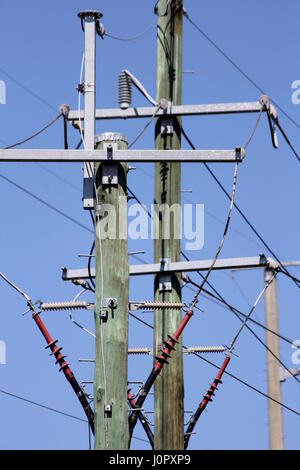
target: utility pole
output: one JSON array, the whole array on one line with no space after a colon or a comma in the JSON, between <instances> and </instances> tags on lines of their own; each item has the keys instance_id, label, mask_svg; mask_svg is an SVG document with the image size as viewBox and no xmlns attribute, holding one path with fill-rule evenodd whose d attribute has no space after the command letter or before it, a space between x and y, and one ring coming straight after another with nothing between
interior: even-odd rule
<instances>
[{"instance_id":1,"label":"utility pole","mask_svg":"<svg viewBox=\"0 0 300 470\"><path fill-rule=\"evenodd\" d=\"M128 297L129 275L127 233L127 174L127 165L115 162L104 162L96 165L95 233L95 322L96 344L94 383L95 439L95 449L124 450L128 448L128 417L127 394L127 362L128 340ZM96 148L113 152L116 148L125 150L127 146L127 138L117 133L106 133L96 137ZM101 232L101 245L98 237Z\"/></svg>"},{"instance_id":2,"label":"utility pole","mask_svg":"<svg viewBox=\"0 0 300 470\"><path fill-rule=\"evenodd\" d=\"M161 450L184 449L184 392L183 375L182 344L181 339L172 353L172 359L157 378L154 387L155 437L155 449ZM171 1L159 0L157 7L157 63L156 86L156 101L164 98L176 105L181 104L182 84L182 0ZM170 208L174 204L180 205L181 163L174 163L161 162L155 164L155 177L154 200L155 204L167 204ZM157 263L166 258L175 261L180 261L180 239L175 238L176 232L180 226L180 221L174 213L170 218L170 239L163 239L163 225L160 211L158 220L154 219L154 232L159 234L159 238L154 240L154 258ZM155 148L161 150L180 149L181 145L180 118L174 116L167 118L160 117L156 120L155 135ZM181 321L181 311L163 309L155 312L154 319L154 350L157 355L168 335L172 335ZM181 284L180 275L173 274L167 282L160 275L156 275L154 288L156 301L173 302L181 302Z\"/></svg>"},{"instance_id":3,"label":"utility pole","mask_svg":"<svg viewBox=\"0 0 300 470\"><path fill-rule=\"evenodd\" d=\"M282 409L280 405L271 400L268 400L269 432L269 446L270 450L283 450L284 448L283 428ZM278 333L278 315L277 292L277 282L275 276L265 293L265 317L266 327ZM279 362L275 358L267 349L267 366L268 388L268 395L280 402L281 402L280 366ZM279 337L267 330L266 331L266 346L278 357L280 357L279 341ZM274 269L270 266L264 269L264 277L265 283L268 283L274 274Z\"/></svg>"}]
</instances>

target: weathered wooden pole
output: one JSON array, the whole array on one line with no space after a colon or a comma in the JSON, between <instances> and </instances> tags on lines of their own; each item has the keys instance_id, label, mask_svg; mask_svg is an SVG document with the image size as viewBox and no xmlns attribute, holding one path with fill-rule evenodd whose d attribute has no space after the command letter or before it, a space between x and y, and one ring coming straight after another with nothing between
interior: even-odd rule
<instances>
[{"instance_id":1,"label":"weathered wooden pole","mask_svg":"<svg viewBox=\"0 0 300 470\"><path fill-rule=\"evenodd\" d=\"M128 448L127 366L128 336L128 296L129 274L127 238L127 209L126 182L127 165L109 161L104 163L96 165L96 189L97 195L95 205L95 316L96 348L95 357L94 392L95 424L95 449L108 449L112 450ZM127 149L127 138L117 133L106 133L96 137L96 148L102 149L109 147L107 152L113 152L114 148ZM101 236L101 244L99 238L99 229Z\"/></svg>"},{"instance_id":2,"label":"weathered wooden pole","mask_svg":"<svg viewBox=\"0 0 300 470\"><path fill-rule=\"evenodd\" d=\"M267 366L268 388L268 395L280 402L282 401L281 394L280 371L280 365L275 356L280 357L280 352L279 337L269 331L271 330L278 334L278 315L277 292L277 281L275 276L265 293L265 321L267 329L266 332L266 344L270 351L274 352L274 355L267 351ZM282 406L271 400L268 400L269 434L269 446L270 450L284 450L283 426ZM271 266L265 269L264 274L265 283L269 283L274 275L274 271Z\"/></svg>"},{"instance_id":3,"label":"weathered wooden pole","mask_svg":"<svg viewBox=\"0 0 300 470\"><path fill-rule=\"evenodd\" d=\"M155 424L155 450L184 449L184 393L183 378L182 345L180 340L169 362L155 382L154 390ZM160 0L157 5L157 63L156 86L156 101L164 98L176 105L181 104L182 76L182 0L176 0L168 4L167 0ZM163 162L155 164L155 176L154 203L170 207L174 204L180 205L180 191L181 169L180 163L170 163ZM159 217L155 217L154 224L154 233L159 233L159 238L154 240L154 253L155 263L167 258L176 261L180 261L180 240L178 236L180 225L180 216L175 210L170 217L170 237L164 238L164 232L168 232L167 227L164 229L162 216L168 211L160 210ZM181 320L181 311L164 309L155 312L154 323L154 352L158 354L164 340L175 331ZM176 118L170 121L160 117L156 120L155 135L155 149L180 149L181 143L180 120ZM170 280L163 279L159 274L155 279L155 300L162 301L179 302L181 297L180 275L173 275Z\"/></svg>"}]
</instances>

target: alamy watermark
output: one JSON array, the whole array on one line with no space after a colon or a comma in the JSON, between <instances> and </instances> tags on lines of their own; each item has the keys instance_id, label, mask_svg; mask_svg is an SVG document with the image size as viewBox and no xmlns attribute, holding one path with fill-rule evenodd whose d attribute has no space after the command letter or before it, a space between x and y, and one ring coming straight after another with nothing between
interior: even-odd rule
<instances>
[{"instance_id":1,"label":"alamy watermark","mask_svg":"<svg viewBox=\"0 0 300 470\"><path fill-rule=\"evenodd\" d=\"M4 341L0 340L0 365L5 365L6 363L6 343Z\"/></svg>"},{"instance_id":2,"label":"alamy watermark","mask_svg":"<svg viewBox=\"0 0 300 470\"><path fill-rule=\"evenodd\" d=\"M190 251L203 249L204 243L204 204L172 204L171 206L167 204L152 204L149 210L145 205L137 204L131 204L127 211L127 198L122 195L119 199L117 207L111 204L101 204L97 212L101 220L101 239L124 239L128 238L132 240L154 240L160 238L164 240L184 240L184 249Z\"/></svg>"},{"instance_id":3,"label":"alamy watermark","mask_svg":"<svg viewBox=\"0 0 300 470\"><path fill-rule=\"evenodd\" d=\"M295 351L292 353L291 360L294 365L299 365L300 363L300 340L294 340L292 346L291 346Z\"/></svg>"},{"instance_id":4,"label":"alamy watermark","mask_svg":"<svg viewBox=\"0 0 300 470\"><path fill-rule=\"evenodd\" d=\"M298 105L300 104L300 80L294 80L291 85L291 87L294 91L291 96L291 100L293 104Z\"/></svg>"},{"instance_id":5,"label":"alamy watermark","mask_svg":"<svg viewBox=\"0 0 300 470\"><path fill-rule=\"evenodd\" d=\"M2 80L0 80L0 104L1 104L5 105L6 103L6 83Z\"/></svg>"}]
</instances>

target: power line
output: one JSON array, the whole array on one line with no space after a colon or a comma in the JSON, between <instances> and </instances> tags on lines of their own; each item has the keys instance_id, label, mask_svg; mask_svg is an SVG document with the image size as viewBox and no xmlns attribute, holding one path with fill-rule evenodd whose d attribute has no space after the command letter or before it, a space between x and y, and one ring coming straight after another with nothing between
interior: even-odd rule
<instances>
[{"instance_id":1,"label":"power line","mask_svg":"<svg viewBox=\"0 0 300 470\"><path fill-rule=\"evenodd\" d=\"M12 393L2 389L0 389L0 393L22 401L27 403L47 410L67 417L75 420L87 423L87 421L86 420L62 411L40 403Z\"/></svg>"},{"instance_id":2,"label":"power line","mask_svg":"<svg viewBox=\"0 0 300 470\"><path fill-rule=\"evenodd\" d=\"M6 176L0 173L0 178L1 178L7 182L23 192L29 196L47 207L78 226L91 233L94 233L91 229L69 215L43 199L22 186L17 183Z\"/></svg>"},{"instance_id":3,"label":"power line","mask_svg":"<svg viewBox=\"0 0 300 470\"><path fill-rule=\"evenodd\" d=\"M263 347L273 356L286 371L290 373L289 368L283 362L267 345L250 327L247 322L252 320L251 315L256 307L257 303L261 296L265 291L270 284L271 280L265 287L255 303L247 315L243 314L244 320L242 319L234 308L228 306L228 309L243 323L238 333L235 337L232 343L231 350L235 342L244 327L246 327L250 332ZM293 377L300 385L300 381L297 376L293 375ZM196 287L200 287L197 284L190 280L189 281ZM224 301L224 304L227 305L227 301ZM276 334L272 330L271 333ZM291 345L294 343L289 341ZM278 333L275 335L279 337Z\"/></svg>"},{"instance_id":4,"label":"power line","mask_svg":"<svg viewBox=\"0 0 300 470\"><path fill-rule=\"evenodd\" d=\"M53 106L47 101L26 85L21 82L18 80L13 76L2 68L0 68L0 72L21 88L32 96L50 109L56 113L57 113L57 109Z\"/></svg>"},{"instance_id":5,"label":"power line","mask_svg":"<svg viewBox=\"0 0 300 470\"><path fill-rule=\"evenodd\" d=\"M112 39L123 42L131 42L135 41L139 39L149 31L153 27L156 22L156 19L150 23L142 32L132 37L123 37L117 36L107 32L104 33L104 36L106 36Z\"/></svg>"},{"instance_id":6,"label":"power line","mask_svg":"<svg viewBox=\"0 0 300 470\"><path fill-rule=\"evenodd\" d=\"M292 144L291 143L288 137L282 127L279 123L278 119L275 121L274 121L276 124L281 133L289 147L290 147L293 153L297 159L300 164L300 159L299 155Z\"/></svg>"},{"instance_id":7,"label":"power line","mask_svg":"<svg viewBox=\"0 0 300 470\"><path fill-rule=\"evenodd\" d=\"M213 41L194 21L190 18L185 9L184 10L184 15L188 21L192 24L209 43L220 52L223 56L235 69L239 71L240 74L244 76L258 91L264 95L268 94L260 87L260 85L256 82L247 74L244 71L228 54L224 52L224 50ZM273 99L270 96L270 99L279 110L300 130L300 125Z\"/></svg>"},{"instance_id":8,"label":"power line","mask_svg":"<svg viewBox=\"0 0 300 470\"><path fill-rule=\"evenodd\" d=\"M272 255L279 264L284 271L289 274L288 270L285 268L279 258L255 228L238 205L234 201L234 206L243 219L263 244L265 247ZM204 162L203 164L212 177L218 185L229 200L231 197L220 181L216 176L207 163ZM182 134L192 149L196 149L194 145L186 133L183 127L181 127ZM295 280L295 282L298 288L300 287Z\"/></svg>"},{"instance_id":9,"label":"power line","mask_svg":"<svg viewBox=\"0 0 300 470\"><path fill-rule=\"evenodd\" d=\"M227 310L234 311L239 315L245 318L247 315L240 310L228 303L221 295L222 294L215 295L207 289L203 289L202 296L209 301ZM273 334L290 345L294 345L294 341L286 337L281 334L274 331L256 320L252 318L249 318L249 321L263 329ZM194 285L194 281L190 277L188 282ZM210 284L212 283L206 282L216 292L218 291ZM187 285L186 287L194 291L191 287Z\"/></svg>"},{"instance_id":10,"label":"power line","mask_svg":"<svg viewBox=\"0 0 300 470\"><path fill-rule=\"evenodd\" d=\"M128 146L128 149L130 149L139 139L150 125L157 114L161 108L161 107L159 104L155 109L152 116L151 117L145 125L137 135Z\"/></svg>"},{"instance_id":11,"label":"power line","mask_svg":"<svg viewBox=\"0 0 300 470\"><path fill-rule=\"evenodd\" d=\"M56 117L44 126L39 130L28 137L12 145L6 146L8 147L4 147L4 149L11 149L21 145L29 141L38 136L42 133L47 129L53 125L63 114L61 111Z\"/></svg>"},{"instance_id":12,"label":"power line","mask_svg":"<svg viewBox=\"0 0 300 470\"><path fill-rule=\"evenodd\" d=\"M259 394L272 401L276 403L284 408L300 417L300 412L299 412L279 401L270 396L266 393L252 385L235 375L225 370L225 374L229 376L243 385ZM215 368L219 369L219 366L214 363L206 358L195 352L193 354L209 364Z\"/></svg>"},{"instance_id":13,"label":"power line","mask_svg":"<svg viewBox=\"0 0 300 470\"><path fill-rule=\"evenodd\" d=\"M252 390L270 400L278 404L284 408L300 417L300 412L299 412L279 401L270 396L266 393L247 382L235 375L227 371L223 372L246 387ZM198 353L196 352L191 353L193 354L200 359L206 362L215 368L219 369L220 367L216 364L202 356ZM144 324L148 327L154 330L153 326L145 322L138 317L132 314L129 314L140 322ZM183 345L184 350L185 349L189 349L187 347Z\"/></svg>"},{"instance_id":14,"label":"power line","mask_svg":"<svg viewBox=\"0 0 300 470\"><path fill-rule=\"evenodd\" d=\"M0 393L9 397L17 399L30 405L36 406L38 407L69 418L76 420L81 422L88 423L88 421L84 419L68 413L62 411L35 401L26 398L16 394L14 394L5 390L1 389L0 388ZM144 440L144 439L133 436L132 438L139 441L148 443L148 441Z\"/></svg>"},{"instance_id":15,"label":"power line","mask_svg":"<svg viewBox=\"0 0 300 470\"><path fill-rule=\"evenodd\" d=\"M280 269L280 272L291 279L295 282L300 283L300 279L297 278L289 273L286 272Z\"/></svg>"},{"instance_id":16,"label":"power line","mask_svg":"<svg viewBox=\"0 0 300 470\"><path fill-rule=\"evenodd\" d=\"M36 165L45 172L46 172L57 179L77 192L81 193L81 191L78 186L77 186L56 172L47 167L46 167L42 164L38 162L35 162Z\"/></svg>"}]
</instances>

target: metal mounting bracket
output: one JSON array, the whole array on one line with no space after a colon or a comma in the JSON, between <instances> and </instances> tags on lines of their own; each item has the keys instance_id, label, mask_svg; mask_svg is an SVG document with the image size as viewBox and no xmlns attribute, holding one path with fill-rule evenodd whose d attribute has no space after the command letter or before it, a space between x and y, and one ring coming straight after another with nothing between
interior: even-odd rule
<instances>
[{"instance_id":1,"label":"metal mounting bracket","mask_svg":"<svg viewBox=\"0 0 300 470\"><path fill-rule=\"evenodd\" d=\"M173 135L174 131L174 122L173 117L162 117L161 120L161 135L165 136L169 135Z\"/></svg>"},{"instance_id":2,"label":"metal mounting bracket","mask_svg":"<svg viewBox=\"0 0 300 470\"><path fill-rule=\"evenodd\" d=\"M160 273L158 274L159 278L159 292L171 292L172 290L172 275L169 273ZM171 261L169 258L162 258L160 261L161 271L167 271L169 265Z\"/></svg>"},{"instance_id":3,"label":"metal mounting bracket","mask_svg":"<svg viewBox=\"0 0 300 470\"><path fill-rule=\"evenodd\" d=\"M107 151L107 162L103 162L101 165L102 184L111 186L113 185L117 185L118 183L118 164L115 162L111 162L112 159L113 161L113 155L114 151L118 149L117 143L115 142L110 143L106 142L103 145L103 149Z\"/></svg>"}]
</instances>

